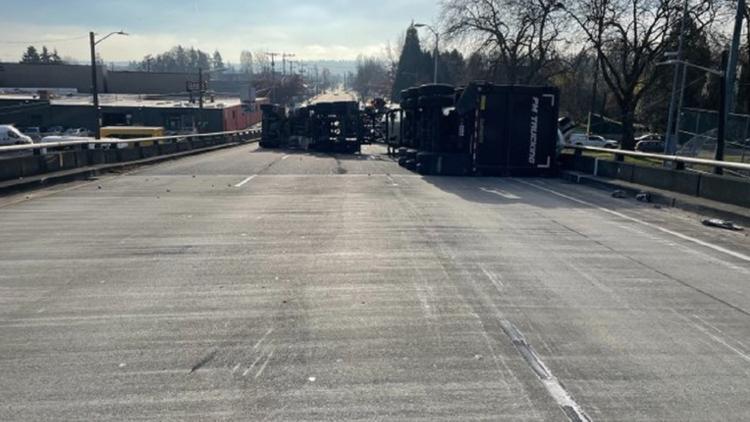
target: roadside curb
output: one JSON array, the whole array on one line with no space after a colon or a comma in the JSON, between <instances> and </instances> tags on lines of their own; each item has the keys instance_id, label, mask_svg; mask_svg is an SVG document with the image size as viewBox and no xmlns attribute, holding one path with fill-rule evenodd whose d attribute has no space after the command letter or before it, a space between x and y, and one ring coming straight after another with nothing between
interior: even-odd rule
<instances>
[{"instance_id":1,"label":"roadside curb","mask_svg":"<svg viewBox=\"0 0 750 422\"><path fill-rule=\"evenodd\" d=\"M589 186L597 189L613 191L618 190L622 191L631 197L643 192L649 193L651 197L651 203L668 207L675 208L709 217L719 218L736 222L750 228L750 209L745 209L739 206L729 205L686 195L634 184L617 180L600 177L572 171L562 171L559 176L564 180L574 183Z\"/></svg>"},{"instance_id":2,"label":"roadside curb","mask_svg":"<svg viewBox=\"0 0 750 422\"><path fill-rule=\"evenodd\" d=\"M258 143L259 139L247 140L249 141L234 142L171 154L124 162L82 167L68 170L38 175L20 179L11 180L0 182L0 194L16 191L20 191L37 187L75 180L84 179L96 176L108 171L116 170L131 167L153 164L229 148L256 143Z\"/></svg>"}]
</instances>

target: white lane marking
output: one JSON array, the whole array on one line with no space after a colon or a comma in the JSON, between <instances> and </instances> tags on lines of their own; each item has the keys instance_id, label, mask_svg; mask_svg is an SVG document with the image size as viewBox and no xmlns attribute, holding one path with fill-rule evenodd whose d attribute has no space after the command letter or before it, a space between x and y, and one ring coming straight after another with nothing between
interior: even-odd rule
<instances>
[{"instance_id":1,"label":"white lane marking","mask_svg":"<svg viewBox=\"0 0 750 422\"><path fill-rule=\"evenodd\" d=\"M242 375L243 377L247 376L250 372L257 364L263 357L263 355L261 355L252 363L250 367L249 367L244 371Z\"/></svg>"},{"instance_id":2,"label":"white lane marking","mask_svg":"<svg viewBox=\"0 0 750 422\"><path fill-rule=\"evenodd\" d=\"M562 409L571 421L591 421L584 411L557 379L528 342L522 332L513 324L509 321L501 319L500 323L506 335L511 338L514 346L530 366L537 376L542 382L549 394Z\"/></svg>"},{"instance_id":3,"label":"white lane marking","mask_svg":"<svg viewBox=\"0 0 750 422\"><path fill-rule=\"evenodd\" d=\"M687 322L700 331L712 339L716 342L732 351L746 361L750 362L750 355L726 342L725 340L712 333L707 329L699 324L695 322L686 316L681 314L675 310L672 310L673 313L683 320ZM703 323L706 324L705 320L694 314L693 316ZM714 327L718 332L724 333L721 331Z\"/></svg>"},{"instance_id":4,"label":"white lane marking","mask_svg":"<svg viewBox=\"0 0 750 422\"><path fill-rule=\"evenodd\" d=\"M269 363L274 354L275 350L270 350L272 351L268 354L267 358L256 374L254 378L256 379L260 376L261 376L264 371Z\"/></svg>"},{"instance_id":5,"label":"white lane marking","mask_svg":"<svg viewBox=\"0 0 750 422\"><path fill-rule=\"evenodd\" d=\"M517 182L530 186L577 203L591 207L598 210L648 227L679 238L696 244L731 256L750 263L750 256L730 250L721 246L710 243L660 226L613 210L596 205L590 202L573 197L526 181L516 179Z\"/></svg>"},{"instance_id":6,"label":"white lane marking","mask_svg":"<svg viewBox=\"0 0 750 422\"><path fill-rule=\"evenodd\" d=\"M500 278L497 275L490 271L485 268L484 266L480 265L480 268L487 278L491 281L498 291L500 291L504 290L504 284Z\"/></svg>"},{"instance_id":7,"label":"white lane marking","mask_svg":"<svg viewBox=\"0 0 750 422\"><path fill-rule=\"evenodd\" d=\"M285 160L291 157L289 156L291 155L286 155L282 157L281 160Z\"/></svg>"},{"instance_id":8,"label":"white lane marking","mask_svg":"<svg viewBox=\"0 0 750 422\"><path fill-rule=\"evenodd\" d=\"M521 199L520 197L511 193L497 189L480 188L482 191L500 196L506 199L514 200L518 200Z\"/></svg>"},{"instance_id":9,"label":"white lane marking","mask_svg":"<svg viewBox=\"0 0 750 422\"><path fill-rule=\"evenodd\" d=\"M258 349L258 348L265 339L272 333L274 329L272 328L266 332L258 342L254 345L254 349Z\"/></svg>"},{"instance_id":10,"label":"white lane marking","mask_svg":"<svg viewBox=\"0 0 750 422\"><path fill-rule=\"evenodd\" d=\"M693 317L694 317L706 326L723 335L730 338L732 337L717 327L698 315L694 314ZM732 338L732 340L739 344L743 347L747 347L743 342L735 338Z\"/></svg>"},{"instance_id":11,"label":"white lane marking","mask_svg":"<svg viewBox=\"0 0 750 422\"><path fill-rule=\"evenodd\" d=\"M257 177L257 175L253 175L245 179L239 183L234 186L237 188L239 188L243 186L251 181Z\"/></svg>"}]
</instances>

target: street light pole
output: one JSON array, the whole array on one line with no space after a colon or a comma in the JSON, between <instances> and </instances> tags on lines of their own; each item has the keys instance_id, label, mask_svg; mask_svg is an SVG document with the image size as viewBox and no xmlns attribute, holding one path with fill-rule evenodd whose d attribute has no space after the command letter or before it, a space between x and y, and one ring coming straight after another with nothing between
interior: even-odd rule
<instances>
[{"instance_id":1,"label":"street light pole","mask_svg":"<svg viewBox=\"0 0 750 422\"><path fill-rule=\"evenodd\" d=\"M89 35L90 44L91 62L92 88L93 103L95 119L94 132L95 139L99 140L101 136L100 134L102 121L101 120L101 113L99 101L99 97L97 75L96 50L96 45L97 45L113 35L123 35L127 36L128 34L122 31L112 32L97 41L95 38L95 34L92 30Z\"/></svg>"},{"instance_id":2,"label":"street light pole","mask_svg":"<svg viewBox=\"0 0 750 422\"><path fill-rule=\"evenodd\" d=\"M434 74L433 83L436 84L438 83L438 75L439 53L439 41L440 37L438 32L432 26L425 24L418 23L413 26L419 28L425 27L431 31L435 36L434 62Z\"/></svg>"},{"instance_id":3,"label":"street light pole","mask_svg":"<svg viewBox=\"0 0 750 422\"><path fill-rule=\"evenodd\" d=\"M95 34L92 30L90 34L91 67L92 79L92 89L94 113L95 118L94 131L95 139L99 140L101 137L100 135L101 123L97 77L96 55L95 48L96 44L95 39Z\"/></svg>"}]
</instances>

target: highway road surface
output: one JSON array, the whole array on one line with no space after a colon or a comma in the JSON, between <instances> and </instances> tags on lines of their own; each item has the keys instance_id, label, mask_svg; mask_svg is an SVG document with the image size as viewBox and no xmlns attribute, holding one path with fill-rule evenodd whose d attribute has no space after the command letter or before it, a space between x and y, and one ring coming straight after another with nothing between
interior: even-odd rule
<instances>
[{"instance_id":1,"label":"highway road surface","mask_svg":"<svg viewBox=\"0 0 750 422\"><path fill-rule=\"evenodd\" d=\"M0 420L208 420L617 421L750 421L750 242L745 234L704 228L696 215L610 197L607 193L551 179L423 178L405 171L372 146L361 156L330 156L265 150L249 145L169 162L124 173L0 198Z\"/></svg>"},{"instance_id":2,"label":"highway road surface","mask_svg":"<svg viewBox=\"0 0 750 422\"><path fill-rule=\"evenodd\" d=\"M312 104L322 102L328 102L351 101L357 101L356 96L354 93L348 91L338 90L332 90L321 93L308 101Z\"/></svg>"}]
</instances>

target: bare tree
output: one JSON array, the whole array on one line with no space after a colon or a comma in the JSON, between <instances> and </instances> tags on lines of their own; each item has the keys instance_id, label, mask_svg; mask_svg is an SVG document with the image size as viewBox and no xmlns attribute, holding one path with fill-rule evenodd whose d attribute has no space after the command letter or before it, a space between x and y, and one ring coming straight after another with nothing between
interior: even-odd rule
<instances>
[{"instance_id":1,"label":"bare tree","mask_svg":"<svg viewBox=\"0 0 750 422\"><path fill-rule=\"evenodd\" d=\"M634 135L635 113L644 95L657 79L658 73L654 71L656 64L664 59L664 54L669 47L670 35L682 13L683 0L577 0L566 7L568 14L582 31L585 41L592 46L597 56L602 77L614 96L621 113L623 128L622 145L624 149L634 149ZM711 0L692 1L689 12L698 21L707 25L710 20Z\"/></svg>"},{"instance_id":2,"label":"bare tree","mask_svg":"<svg viewBox=\"0 0 750 422\"><path fill-rule=\"evenodd\" d=\"M360 56L357 60L357 72L353 82L353 88L359 95L362 100L379 97L383 98L386 97L391 87L391 83L386 65L383 60L373 57L366 57Z\"/></svg>"},{"instance_id":3,"label":"bare tree","mask_svg":"<svg viewBox=\"0 0 750 422\"><path fill-rule=\"evenodd\" d=\"M562 14L558 0L442 0L441 5L441 15L446 36L451 40L472 43L485 57L489 58L497 80L509 83L531 83L545 81L545 71L553 60L556 53L556 45L561 38L560 18Z\"/></svg>"}]
</instances>

